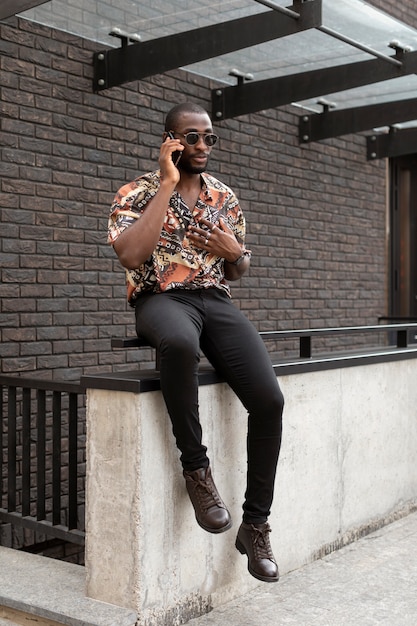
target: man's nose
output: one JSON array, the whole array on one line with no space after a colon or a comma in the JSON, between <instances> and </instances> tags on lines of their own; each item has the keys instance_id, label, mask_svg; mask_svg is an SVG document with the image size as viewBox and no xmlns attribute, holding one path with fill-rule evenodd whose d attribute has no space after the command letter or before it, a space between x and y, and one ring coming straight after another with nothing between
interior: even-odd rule
<instances>
[{"instance_id":1,"label":"man's nose","mask_svg":"<svg viewBox=\"0 0 417 626\"><path fill-rule=\"evenodd\" d=\"M198 140L196 146L197 147L200 149L201 149L205 150L207 146L206 145L204 138L202 135L199 135Z\"/></svg>"}]
</instances>

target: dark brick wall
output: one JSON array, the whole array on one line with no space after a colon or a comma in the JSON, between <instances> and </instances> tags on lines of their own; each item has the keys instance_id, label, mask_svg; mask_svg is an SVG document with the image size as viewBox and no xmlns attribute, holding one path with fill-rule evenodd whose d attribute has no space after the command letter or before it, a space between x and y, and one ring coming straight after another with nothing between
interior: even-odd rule
<instances>
[{"instance_id":1,"label":"dark brick wall","mask_svg":"<svg viewBox=\"0 0 417 626\"><path fill-rule=\"evenodd\" d=\"M393 17L415 28L417 27L417 3L413 0L406 0L403 2L399 2L396 0L367 0L368 4L372 5Z\"/></svg>"},{"instance_id":2,"label":"dark brick wall","mask_svg":"<svg viewBox=\"0 0 417 626\"><path fill-rule=\"evenodd\" d=\"M133 313L125 303L124 274L112 250L105 243L108 210L116 189L139 173L156 167L164 113L179 100L191 99L210 109L212 83L207 79L177 71L97 94L92 93L92 54L97 44L14 17L0 25L0 107L2 140L0 215L1 373L9 374L37 372L41 376L77 380L81 374L131 368L133 362L150 360L150 351L111 351L109 337L133 334ZM261 330L376 323L378 315L386 314L386 171L384 161L367 163L365 135L348 136L300 147L298 140L299 109L284 107L216 124L222 142L212 158L210 171L232 186L240 197L248 222L248 246L254 251L250 273L232 287L234 298ZM373 1L373 3L415 25L417 11L412 0L400 4Z\"/></svg>"}]
</instances>

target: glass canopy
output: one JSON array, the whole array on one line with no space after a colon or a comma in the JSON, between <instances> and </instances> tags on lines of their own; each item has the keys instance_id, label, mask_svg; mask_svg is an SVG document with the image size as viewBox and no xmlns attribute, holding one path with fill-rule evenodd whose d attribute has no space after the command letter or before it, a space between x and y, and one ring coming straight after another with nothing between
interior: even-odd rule
<instances>
[{"instance_id":1,"label":"glass canopy","mask_svg":"<svg viewBox=\"0 0 417 626\"><path fill-rule=\"evenodd\" d=\"M389 46L394 39L411 50L417 50L417 31L361 0L323 0L323 26L327 29L312 29L255 46L186 66L186 70L215 80L222 84L236 85L236 79L228 74L234 69L252 75L255 81L371 59L372 55L362 47L369 48L381 55L391 56L395 53ZM223 0L205 3L200 0L180 0L174 3L163 0L148 1L142 0L51 0L34 9L20 13L21 17L72 33L110 47L119 47L120 41L108 33L116 27L130 34L137 34L144 41L267 11L271 9L257 0ZM343 108L409 98L417 93L417 76L412 75L334 94L323 94L339 108ZM322 110L316 100L297 103L318 112ZM273 0L274 5L288 9L289 0ZM337 38L335 33L359 43L358 47Z\"/></svg>"}]
</instances>

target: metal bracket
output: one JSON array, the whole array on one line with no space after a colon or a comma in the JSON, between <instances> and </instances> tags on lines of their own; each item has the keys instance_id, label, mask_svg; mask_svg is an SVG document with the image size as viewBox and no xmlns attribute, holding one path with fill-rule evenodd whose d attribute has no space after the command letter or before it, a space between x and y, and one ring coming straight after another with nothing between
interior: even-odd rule
<instances>
[{"instance_id":1,"label":"metal bracket","mask_svg":"<svg viewBox=\"0 0 417 626\"><path fill-rule=\"evenodd\" d=\"M325 113L337 107L337 104L328 100L324 98L320 98L317 102L317 104L321 105L323 109L323 113Z\"/></svg>"},{"instance_id":2,"label":"metal bracket","mask_svg":"<svg viewBox=\"0 0 417 626\"><path fill-rule=\"evenodd\" d=\"M245 73L237 69L233 69L229 72L229 76L232 76L237 78L237 84L240 85L247 81L251 81L254 79L254 75L250 73Z\"/></svg>"},{"instance_id":3,"label":"metal bracket","mask_svg":"<svg viewBox=\"0 0 417 626\"><path fill-rule=\"evenodd\" d=\"M397 40L393 40L388 44L390 48L394 49L397 57L401 57L405 54L411 52L413 50L412 46L404 44Z\"/></svg>"},{"instance_id":4,"label":"metal bracket","mask_svg":"<svg viewBox=\"0 0 417 626\"><path fill-rule=\"evenodd\" d=\"M309 141L311 132L310 127L310 115L303 115L300 121L300 140L303 144ZM316 102L323 107L323 111L321 115L325 115L332 109L336 108L336 104L332 102L328 101L324 98L321 98Z\"/></svg>"},{"instance_id":5,"label":"metal bracket","mask_svg":"<svg viewBox=\"0 0 417 626\"><path fill-rule=\"evenodd\" d=\"M109 35L115 37L119 38L121 41L121 46L124 47L131 43L136 42L136 43L141 41L141 36L137 33L130 34L117 27L115 27L110 31Z\"/></svg>"},{"instance_id":6,"label":"metal bracket","mask_svg":"<svg viewBox=\"0 0 417 626\"><path fill-rule=\"evenodd\" d=\"M385 134L374 134L367 137L367 160L374 160L382 158L393 157L417 153L417 128L402 129L398 129L394 127L390 127L390 132Z\"/></svg>"},{"instance_id":7,"label":"metal bracket","mask_svg":"<svg viewBox=\"0 0 417 626\"><path fill-rule=\"evenodd\" d=\"M340 110L318 114L307 115L300 117L299 134L300 142L304 143L326 139L368 130L372 128L385 126L416 119L417 103L417 98L388 102L360 107Z\"/></svg>"}]
</instances>

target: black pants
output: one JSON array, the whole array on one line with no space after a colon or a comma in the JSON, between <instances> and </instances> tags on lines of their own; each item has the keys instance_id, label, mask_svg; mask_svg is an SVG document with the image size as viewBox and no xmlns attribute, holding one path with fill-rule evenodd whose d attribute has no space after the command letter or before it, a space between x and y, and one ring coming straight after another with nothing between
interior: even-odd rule
<instances>
[{"instance_id":1,"label":"black pants","mask_svg":"<svg viewBox=\"0 0 417 626\"><path fill-rule=\"evenodd\" d=\"M136 332L159 351L161 388L171 421L182 464L186 471L208 466L207 448L203 445L198 404L198 369L201 349L220 376L230 385L248 412L247 452L248 456L247 479L243 518L246 523L261 523L267 520L272 502L275 477L281 441L283 398L268 353L262 340L255 328L224 292L216 288L204 290L190 291L177 289L158 294L143 294L136 300Z\"/></svg>"}]
</instances>

